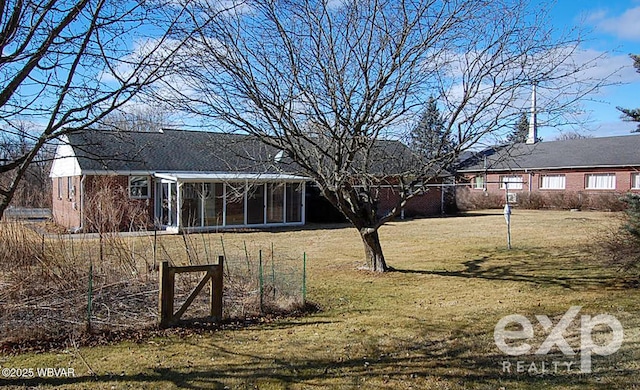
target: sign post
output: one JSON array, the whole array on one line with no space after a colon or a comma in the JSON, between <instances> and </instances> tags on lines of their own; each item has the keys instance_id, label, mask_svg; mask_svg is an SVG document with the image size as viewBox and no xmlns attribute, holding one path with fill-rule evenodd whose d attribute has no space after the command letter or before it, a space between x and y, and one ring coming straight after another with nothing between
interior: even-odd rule
<instances>
[{"instance_id":1,"label":"sign post","mask_svg":"<svg viewBox=\"0 0 640 390\"><path fill-rule=\"evenodd\" d=\"M510 251L511 247L511 230L510 226L511 208L508 202L505 204L504 211L504 215L507 226L507 247Z\"/></svg>"}]
</instances>

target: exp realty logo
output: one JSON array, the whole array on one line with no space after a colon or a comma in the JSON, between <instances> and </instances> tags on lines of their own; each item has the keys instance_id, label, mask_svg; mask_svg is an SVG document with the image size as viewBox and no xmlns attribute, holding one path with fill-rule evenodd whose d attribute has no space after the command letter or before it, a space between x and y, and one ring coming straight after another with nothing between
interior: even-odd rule
<instances>
[{"instance_id":1,"label":"exp realty logo","mask_svg":"<svg viewBox=\"0 0 640 390\"><path fill-rule=\"evenodd\" d=\"M591 355L607 356L617 352L623 342L624 334L623 327L618 319L608 314L601 314L596 316L580 315L580 348L575 352L565 338L565 333L580 311L582 306L572 306L563 316L555 326L547 315L536 315L535 318L545 331L549 333L543 343L536 349L530 344L521 340L530 340L534 338L534 328L530 320L522 315L514 314L503 317L496 325L494 329L494 338L496 346L506 355L513 356L535 355L544 356L555 346L566 356L571 358L566 361L549 361L542 359L538 362L512 361L508 360L502 361L502 373L533 373L537 374L561 371L572 372L572 367L577 370L577 365L573 358L579 352L580 373L591 373ZM600 334L604 327L611 337L607 337L608 343L601 345L595 344L592 335L597 326ZM518 330L507 330L517 326Z\"/></svg>"}]
</instances>

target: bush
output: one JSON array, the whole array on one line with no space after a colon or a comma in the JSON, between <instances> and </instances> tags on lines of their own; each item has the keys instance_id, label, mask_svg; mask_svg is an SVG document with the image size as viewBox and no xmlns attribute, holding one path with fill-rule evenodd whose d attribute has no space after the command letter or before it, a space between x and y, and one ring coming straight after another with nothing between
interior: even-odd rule
<instances>
[{"instance_id":1,"label":"bush","mask_svg":"<svg viewBox=\"0 0 640 390\"><path fill-rule=\"evenodd\" d=\"M586 204L586 208L593 210L608 211L622 211L626 209L628 204L625 200L628 197L623 196L619 193L605 193L601 194L590 194L587 200Z\"/></svg>"},{"instance_id":2,"label":"bush","mask_svg":"<svg viewBox=\"0 0 640 390\"><path fill-rule=\"evenodd\" d=\"M532 209L536 210L545 208L546 206L545 197L541 194L534 192L532 193L523 194L518 197L518 206L528 209Z\"/></svg>"},{"instance_id":3,"label":"bush","mask_svg":"<svg viewBox=\"0 0 640 390\"><path fill-rule=\"evenodd\" d=\"M91 184L95 190L90 192L93 194L86 199L86 218L87 222L86 231L88 232L109 233L121 231L129 231L144 230L151 226L147 206L144 201L135 200L123 201L129 198L127 187L115 177L106 176L95 178Z\"/></svg>"},{"instance_id":4,"label":"bush","mask_svg":"<svg viewBox=\"0 0 640 390\"><path fill-rule=\"evenodd\" d=\"M466 189L458 189L456 197L457 205L458 209L463 210L486 209L495 209L504 207L505 200L503 195L487 192L479 192L471 191L465 188Z\"/></svg>"},{"instance_id":5,"label":"bush","mask_svg":"<svg viewBox=\"0 0 640 390\"><path fill-rule=\"evenodd\" d=\"M606 193L589 193L569 191L529 192L523 191L515 192L517 196L517 206L526 209L554 209L569 210L573 209L584 210L612 211L616 212L625 210L627 206L620 192ZM504 193L482 192L465 189L458 189L457 198L458 206L464 210L502 208L504 205Z\"/></svg>"}]
</instances>

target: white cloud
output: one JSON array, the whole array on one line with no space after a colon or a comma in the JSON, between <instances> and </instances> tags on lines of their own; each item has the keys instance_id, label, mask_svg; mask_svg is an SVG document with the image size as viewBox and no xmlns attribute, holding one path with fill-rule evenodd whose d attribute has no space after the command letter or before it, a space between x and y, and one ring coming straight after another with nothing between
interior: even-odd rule
<instances>
[{"instance_id":1,"label":"white cloud","mask_svg":"<svg viewBox=\"0 0 640 390\"><path fill-rule=\"evenodd\" d=\"M578 64L585 64L594 61L582 73L584 78L600 80L605 78L611 83L630 83L638 80L638 75L632 65L632 61L628 55L614 55L605 53L591 49L578 50L574 54L574 61Z\"/></svg>"},{"instance_id":2,"label":"white cloud","mask_svg":"<svg viewBox=\"0 0 640 390\"><path fill-rule=\"evenodd\" d=\"M626 10L622 15L610 16L607 12L600 10L594 12L587 17L587 21L594 25L601 31L612 34L620 38L635 41L640 41L640 6L639 6Z\"/></svg>"}]
</instances>

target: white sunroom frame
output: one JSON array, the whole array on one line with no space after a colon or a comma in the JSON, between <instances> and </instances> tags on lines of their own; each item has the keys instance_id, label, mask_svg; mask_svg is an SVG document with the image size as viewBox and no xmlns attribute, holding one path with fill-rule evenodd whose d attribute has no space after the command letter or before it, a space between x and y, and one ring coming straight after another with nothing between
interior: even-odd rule
<instances>
[{"instance_id":1,"label":"white sunroom frame","mask_svg":"<svg viewBox=\"0 0 640 390\"><path fill-rule=\"evenodd\" d=\"M192 231L231 228L264 227L297 226L304 225L306 220L305 209L306 183L309 179L301 176L285 174L217 173L194 173L188 172L184 173L167 172L153 174L155 180L154 191L158 192L160 183L170 183L176 186L176 221L170 221L170 225L161 225L165 230L186 231ZM283 222L267 223L267 195L263 198L264 212L263 223L248 223L248 190L250 185L266 185L270 183L289 184L296 184L301 185L300 214L300 221L288 222L286 218L288 213L287 206L287 192L285 187L283 199ZM183 184L200 183L223 184L222 213L222 224L210 226L204 226L205 220L204 215L205 211L202 202L200 206L201 217L200 215L201 226L182 226L182 190ZM243 184L244 188L243 203L243 224L227 224L227 188L228 184ZM154 212L156 220L160 220L159 209L156 205ZM162 202L162 193L156 193L156 202ZM200 203L205 200L201 196ZM169 212L170 217L173 212Z\"/></svg>"}]
</instances>

